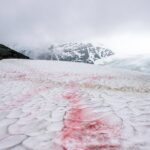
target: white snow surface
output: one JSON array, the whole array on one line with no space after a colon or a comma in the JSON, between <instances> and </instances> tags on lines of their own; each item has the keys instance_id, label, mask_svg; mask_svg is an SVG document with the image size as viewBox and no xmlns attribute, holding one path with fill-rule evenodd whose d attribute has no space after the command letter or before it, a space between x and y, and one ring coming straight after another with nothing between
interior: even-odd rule
<instances>
[{"instance_id":1,"label":"white snow surface","mask_svg":"<svg viewBox=\"0 0 150 150\"><path fill-rule=\"evenodd\" d=\"M33 60L24 60L11 59L0 61L0 150L150 150L150 78L149 74L134 72L121 69L114 69L104 66L105 67L87 64L64 62Z\"/></svg>"},{"instance_id":2,"label":"white snow surface","mask_svg":"<svg viewBox=\"0 0 150 150\"><path fill-rule=\"evenodd\" d=\"M132 70L141 72L150 73L150 55L146 54L148 55L133 55L135 56L129 55L129 56L127 55L123 56L115 55L101 59L95 61L95 64L98 65L103 65L111 67L128 69L128 70Z\"/></svg>"}]
</instances>

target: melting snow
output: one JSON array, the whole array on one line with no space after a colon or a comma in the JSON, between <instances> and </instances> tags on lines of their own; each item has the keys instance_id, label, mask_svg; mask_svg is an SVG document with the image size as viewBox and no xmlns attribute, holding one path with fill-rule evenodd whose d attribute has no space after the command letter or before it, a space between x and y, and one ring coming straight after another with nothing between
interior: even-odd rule
<instances>
[{"instance_id":1,"label":"melting snow","mask_svg":"<svg viewBox=\"0 0 150 150\"><path fill-rule=\"evenodd\" d=\"M150 143L149 139L150 135L150 80L150 76L146 74L116 69L112 69L108 67L104 67L78 63L47 61L23 60L2 60L0 63L0 144L0 150L62 150L150 150Z\"/></svg>"}]
</instances>

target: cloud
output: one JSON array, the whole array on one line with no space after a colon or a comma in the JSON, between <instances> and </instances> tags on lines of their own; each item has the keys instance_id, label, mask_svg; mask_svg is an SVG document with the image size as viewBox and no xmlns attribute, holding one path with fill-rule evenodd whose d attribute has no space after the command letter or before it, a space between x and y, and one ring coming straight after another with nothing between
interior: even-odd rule
<instances>
[{"instance_id":1,"label":"cloud","mask_svg":"<svg viewBox=\"0 0 150 150\"><path fill-rule=\"evenodd\" d=\"M135 33L140 35L144 32L150 32L150 8L150 0L87 0L25 0L1 0L0 5L0 42L3 43L13 44L18 44L23 47L37 47L46 45L52 42L80 41L87 41L93 39L106 39L115 36L120 35L125 32L129 32L133 37ZM108 42L109 45L109 39Z\"/></svg>"}]
</instances>

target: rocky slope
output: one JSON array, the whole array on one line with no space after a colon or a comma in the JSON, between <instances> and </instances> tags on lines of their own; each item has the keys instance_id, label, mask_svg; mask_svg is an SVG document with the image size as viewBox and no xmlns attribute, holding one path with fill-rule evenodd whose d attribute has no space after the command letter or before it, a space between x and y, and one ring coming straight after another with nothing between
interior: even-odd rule
<instances>
[{"instance_id":1,"label":"rocky slope","mask_svg":"<svg viewBox=\"0 0 150 150\"><path fill-rule=\"evenodd\" d=\"M38 51L21 51L25 54L29 56L34 59L54 60L64 61L81 62L94 64L95 61L104 57L106 57L114 54L113 53L110 49L109 49L102 47L96 47L90 43L65 43L67 44L56 45L52 45L46 50L41 50L38 55L37 52Z\"/></svg>"},{"instance_id":2,"label":"rocky slope","mask_svg":"<svg viewBox=\"0 0 150 150\"><path fill-rule=\"evenodd\" d=\"M30 58L18 52L16 52L16 51L9 48L4 45L0 44L0 59L14 58L20 58L24 59L28 59Z\"/></svg>"}]
</instances>

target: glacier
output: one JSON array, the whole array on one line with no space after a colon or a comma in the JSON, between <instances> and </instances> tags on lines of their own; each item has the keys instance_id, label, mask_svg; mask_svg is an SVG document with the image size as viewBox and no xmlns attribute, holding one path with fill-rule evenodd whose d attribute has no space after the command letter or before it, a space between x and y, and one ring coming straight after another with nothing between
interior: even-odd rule
<instances>
[{"instance_id":1,"label":"glacier","mask_svg":"<svg viewBox=\"0 0 150 150\"><path fill-rule=\"evenodd\" d=\"M150 116L150 78L149 74L142 72L138 72L106 66L102 66L80 63L54 61L38 60L24 60L11 59L0 61L0 146L0 150L150 150Z\"/></svg>"},{"instance_id":2,"label":"glacier","mask_svg":"<svg viewBox=\"0 0 150 150\"><path fill-rule=\"evenodd\" d=\"M114 55L110 57L108 57L101 59L95 61L94 64L99 65L110 66L108 67L114 68L118 68L122 69L121 68L129 70L141 72L146 73L150 73L150 55L148 54L141 54L143 55L139 54L141 55Z\"/></svg>"}]
</instances>

